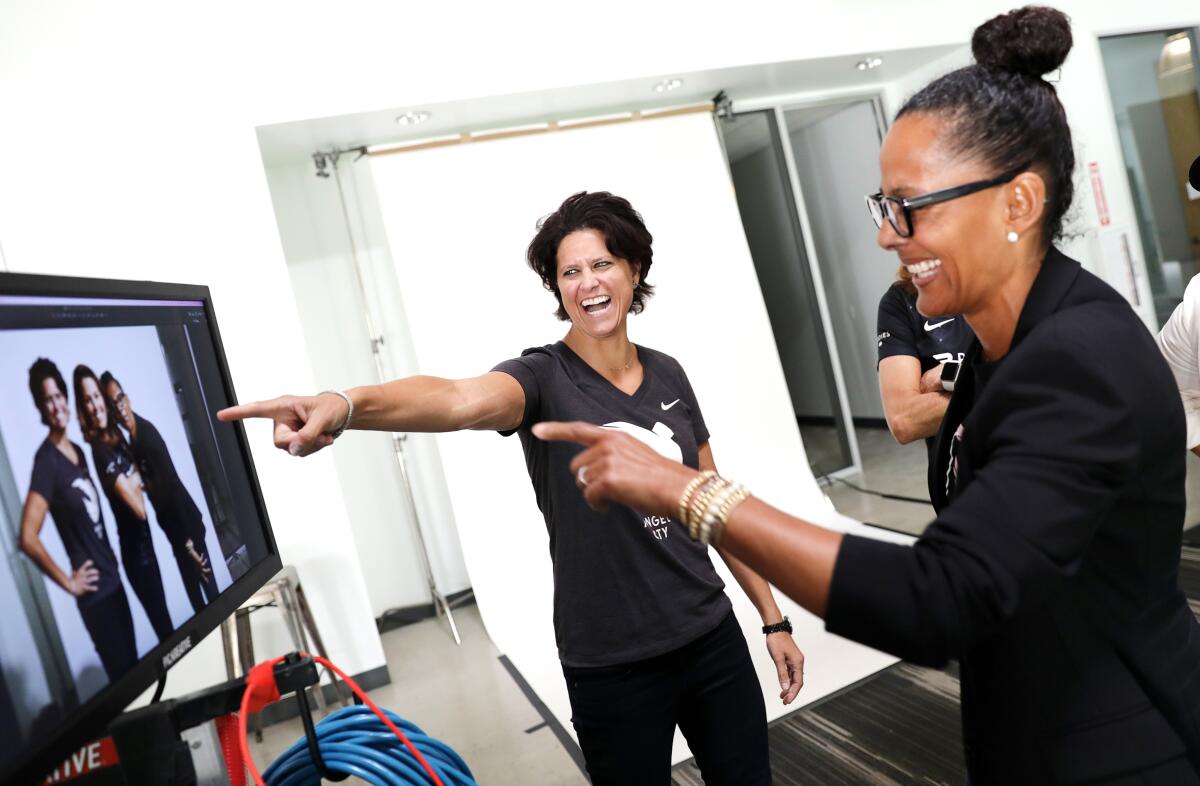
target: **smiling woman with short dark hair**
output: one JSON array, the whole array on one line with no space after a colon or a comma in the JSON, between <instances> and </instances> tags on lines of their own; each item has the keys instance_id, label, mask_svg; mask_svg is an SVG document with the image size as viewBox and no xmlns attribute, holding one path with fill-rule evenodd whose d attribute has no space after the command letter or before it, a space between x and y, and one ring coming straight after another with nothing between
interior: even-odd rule
<instances>
[{"instance_id":1,"label":"smiling woman with short dark hair","mask_svg":"<svg viewBox=\"0 0 1200 786\"><path fill-rule=\"evenodd\" d=\"M72 595L109 681L119 678L137 662L137 653L131 612L119 572L117 558L108 539L100 499L81 448L70 440L66 432L71 417L65 382L57 366L48 358L38 358L29 369L29 386L36 407L49 432L36 452L29 488L22 511L19 546L47 578ZM70 572L63 571L47 550L40 536L47 514L51 515L70 562Z\"/></svg>"},{"instance_id":2,"label":"smiling woman with short dark hair","mask_svg":"<svg viewBox=\"0 0 1200 786\"><path fill-rule=\"evenodd\" d=\"M554 344L530 348L481 377L459 380L415 377L313 397L287 397L230 408L218 414L224 420L260 416L275 420L275 445L300 456L329 445L345 428L442 432L473 428L519 434L531 481L547 527L554 580L554 628L576 730L593 785L669 784L674 730L678 726L686 738L707 785L750 786L770 783L764 700L747 645L706 546L690 540L671 510L650 512L617 504L602 512L589 509L575 487L590 482L586 474L568 469L577 447L543 442L531 436L532 425L544 420L583 420L639 440L680 465L715 474L707 427L685 371L673 357L629 341L627 315L640 312L653 289L646 281L652 262L651 234L628 200L606 192L581 192L571 196L540 222L526 260L558 302L557 316L571 323L565 337ZM803 684L803 657L765 581L727 553L720 554L763 618L765 643L778 673L781 702L790 704Z\"/></svg>"}]
</instances>

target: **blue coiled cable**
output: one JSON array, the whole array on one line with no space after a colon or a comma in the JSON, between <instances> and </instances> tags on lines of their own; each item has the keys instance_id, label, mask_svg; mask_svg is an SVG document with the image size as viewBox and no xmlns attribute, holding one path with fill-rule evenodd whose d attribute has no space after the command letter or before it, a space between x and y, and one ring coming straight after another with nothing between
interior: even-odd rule
<instances>
[{"instance_id":1,"label":"blue coiled cable","mask_svg":"<svg viewBox=\"0 0 1200 786\"><path fill-rule=\"evenodd\" d=\"M399 738L388 729L370 709L364 706L341 708L320 721L315 727L321 757L329 771L352 775L377 786L427 786L433 782L429 775ZM408 738L447 786L477 786L472 773L462 758L447 745L428 736L414 724L387 710L382 711ZM320 786L321 777L311 758L305 738L301 739L267 768L262 777L269 786Z\"/></svg>"}]
</instances>

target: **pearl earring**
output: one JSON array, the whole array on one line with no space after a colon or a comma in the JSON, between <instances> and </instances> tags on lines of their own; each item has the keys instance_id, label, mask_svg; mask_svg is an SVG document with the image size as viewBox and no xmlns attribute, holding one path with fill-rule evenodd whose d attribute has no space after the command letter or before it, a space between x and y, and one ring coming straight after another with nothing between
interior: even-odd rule
<instances>
[{"instance_id":1,"label":"pearl earring","mask_svg":"<svg viewBox=\"0 0 1200 786\"><path fill-rule=\"evenodd\" d=\"M1018 232L1010 230L1007 234L1007 238L1008 242L1012 243L1016 243L1019 238Z\"/></svg>"}]
</instances>

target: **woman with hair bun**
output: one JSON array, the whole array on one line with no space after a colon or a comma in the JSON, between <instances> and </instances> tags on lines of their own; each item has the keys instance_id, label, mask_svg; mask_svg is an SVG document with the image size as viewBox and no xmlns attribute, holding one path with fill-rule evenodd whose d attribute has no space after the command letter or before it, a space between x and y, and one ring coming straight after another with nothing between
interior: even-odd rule
<instances>
[{"instance_id":1,"label":"woman with hair bun","mask_svg":"<svg viewBox=\"0 0 1200 786\"><path fill-rule=\"evenodd\" d=\"M581 489L591 505L619 502L647 511L683 510L692 536L719 545L825 620L830 631L921 664L960 663L965 760L971 784L1200 784L1200 629L1178 584L1184 497L1184 416L1174 380L1151 335L1120 294L1055 248L1071 198L1074 157L1067 118L1052 85L1041 76L1060 67L1072 45L1069 20L1053 8L1028 7L994 18L977 29L972 42L976 63L933 81L904 104L881 149L881 191L867 198L882 247L894 251L913 277L921 314L963 314L975 333L935 444L928 482L938 516L911 548L827 530L772 509L735 483L662 460L632 440L579 423L538 424L534 432L544 439L572 440L589 446L571 464L589 481Z\"/></svg>"}]
</instances>

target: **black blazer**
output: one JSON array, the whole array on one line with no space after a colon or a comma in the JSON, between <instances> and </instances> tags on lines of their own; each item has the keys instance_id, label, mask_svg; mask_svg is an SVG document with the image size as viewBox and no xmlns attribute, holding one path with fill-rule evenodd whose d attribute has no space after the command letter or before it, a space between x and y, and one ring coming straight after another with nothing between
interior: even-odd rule
<instances>
[{"instance_id":1,"label":"black blazer","mask_svg":"<svg viewBox=\"0 0 1200 786\"><path fill-rule=\"evenodd\" d=\"M977 341L969 352L938 437L930 470L930 492L939 516L912 548L847 535L837 560L827 610L828 630L918 663L939 667L955 657L960 661L965 756L972 784L1077 783L1147 768L1169 761L1200 774L1200 629L1177 585L1185 499L1185 426L1180 395L1154 340L1126 302L1112 288L1052 248L1022 310L1010 352L998 362L984 364Z\"/></svg>"}]
</instances>

